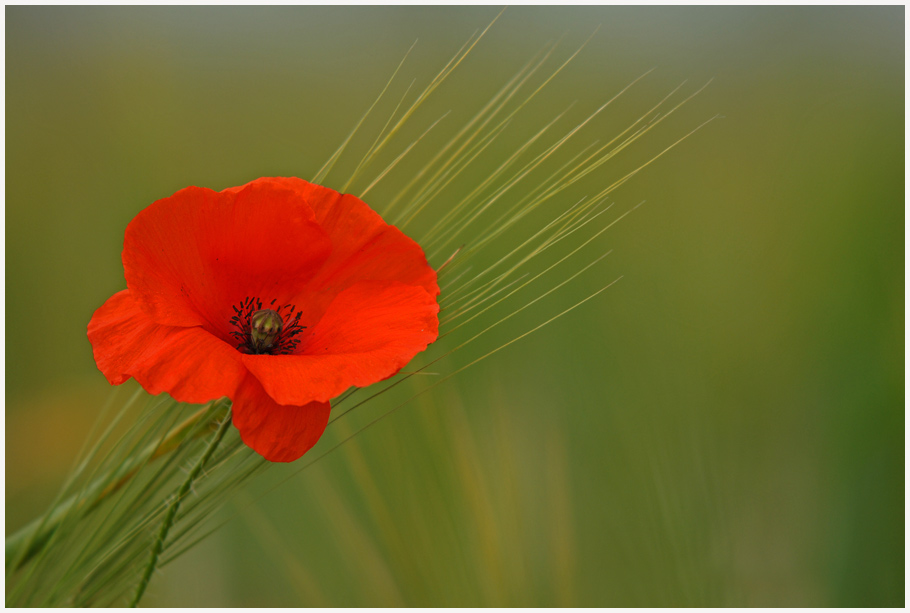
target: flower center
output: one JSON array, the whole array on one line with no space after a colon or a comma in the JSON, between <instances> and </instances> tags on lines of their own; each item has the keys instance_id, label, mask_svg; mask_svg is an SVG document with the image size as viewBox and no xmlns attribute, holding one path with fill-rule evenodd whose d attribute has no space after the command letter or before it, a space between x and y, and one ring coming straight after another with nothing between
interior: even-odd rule
<instances>
[{"instance_id":1,"label":"flower center","mask_svg":"<svg viewBox=\"0 0 910 613\"><path fill-rule=\"evenodd\" d=\"M248 298L233 307L235 314L229 322L236 330L229 333L239 342L237 349L244 353L280 355L292 353L301 339L293 338L305 329L299 322L302 312L295 312L295 305L275 306L276 299L272 301L268 308L263 308L262 302L257 298Z\"/></svg>"}]
</instances>

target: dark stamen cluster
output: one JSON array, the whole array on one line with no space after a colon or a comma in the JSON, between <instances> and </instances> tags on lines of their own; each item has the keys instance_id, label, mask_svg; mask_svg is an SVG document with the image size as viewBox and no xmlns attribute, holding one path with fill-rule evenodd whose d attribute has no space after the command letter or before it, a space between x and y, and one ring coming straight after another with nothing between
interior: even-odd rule
<instances>
[{"instance_id":1,"label":"dark stamen cluster","mask_svg":"<svg viewBox=\"0 0 910 613\"><path fill-rule=\"evenodd\" d=\"M237 349L244 353L251 354L261 354L284 355L293 353L300 341L296 336L306 328L299 323L302 312L298 311L294 313L295 305L274 306L277 301L273 299L267 308L279 314L284 323L280 332L272 343L267 347L258 347L252 336L251 319L253 314L263 309L262 302L257 298L247 297L241 303L232 307L235 313L229 324L238 329L229 333L238 341Z\"/></svg>"}]
</instances>

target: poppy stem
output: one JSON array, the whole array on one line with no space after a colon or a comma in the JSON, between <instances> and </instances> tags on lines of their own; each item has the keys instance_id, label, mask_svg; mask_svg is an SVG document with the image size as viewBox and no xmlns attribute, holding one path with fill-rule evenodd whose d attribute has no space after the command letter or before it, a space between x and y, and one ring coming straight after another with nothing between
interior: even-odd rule
<instances>
[{"instance_id":1,"label":"poppy stem","mask_svg":"<svg viewBox=\"0 0 910 613\"><path fill-rule=\"evenodd\" d=\"M212 437L203 453L190 471L187 477L179 488L170 504L153 545L150 557L139 583L135 594L129 605L131 607L136 607L143 595L153 572L157 566L158 559L164 548L164 544L170 529L173 524L182 499L189 493L195 480L199 475L217 448L231 424L231 414L229 411Z\"/></svg>"}]
</instances>

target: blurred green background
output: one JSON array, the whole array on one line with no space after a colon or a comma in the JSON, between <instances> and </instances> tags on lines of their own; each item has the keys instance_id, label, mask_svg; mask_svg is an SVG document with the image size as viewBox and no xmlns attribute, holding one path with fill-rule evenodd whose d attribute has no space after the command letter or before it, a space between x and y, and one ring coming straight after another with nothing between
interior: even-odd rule
<instances>
[{"instance_id":1,"label":"blurred green background","mask_svg":"<svg viewBox=\"0 0 910 613\"><path fill-rule=\"evenodd\" d=\"M166 606L383 605L774 606L904 606L904 7L509 8L415 119L415 132L396 141L399 150L442 113L452 111L417 157L427 157L547 42L559 39L563 60L600 25L597 35L501 138L502 147L514 147L576 100L563 133L638 76L656 67L593 127L583 144L611 137L686 78L688 94L713 77L713 83L602 175L605 186L717 113L722 115L613 194L617 212L648 202L599 239L581 265L612 248L610 257L556 295L533 306L444 364L448 372L520 334L623 274L622 281L579 309L425 394L303 472L277 466L226 511L235 518L220 532L156 576L145 604ZM189 184L221 189L264 176L312 176L351 130L416 39L397 84L424 86L467 39L500 11L490 7L408 8L114 8L6 7L6 527L9 534L49 504L109 389L94 365L84 329L93 311L124 285L120 256L124 227L139 209Z\"/></svg>"}]
</instances>

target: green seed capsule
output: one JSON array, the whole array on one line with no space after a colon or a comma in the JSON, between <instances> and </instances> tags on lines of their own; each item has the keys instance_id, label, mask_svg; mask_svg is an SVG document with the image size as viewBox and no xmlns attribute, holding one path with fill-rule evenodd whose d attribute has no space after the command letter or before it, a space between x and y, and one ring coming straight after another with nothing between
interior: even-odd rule
<instances>
[{"instance_id":1,"label":"green seed capsule","mask_svg":"<svg viewBox=\"0 0 910 613\"><path fill-rule=\"evenodd\" d=\"M255 354L262 354L267 352L272 347L282 330L284 325L283 319L276 311L269 309L263 309L255 312L250 318L250 342L251 348Z\"/></svg>"}]
</instances>

